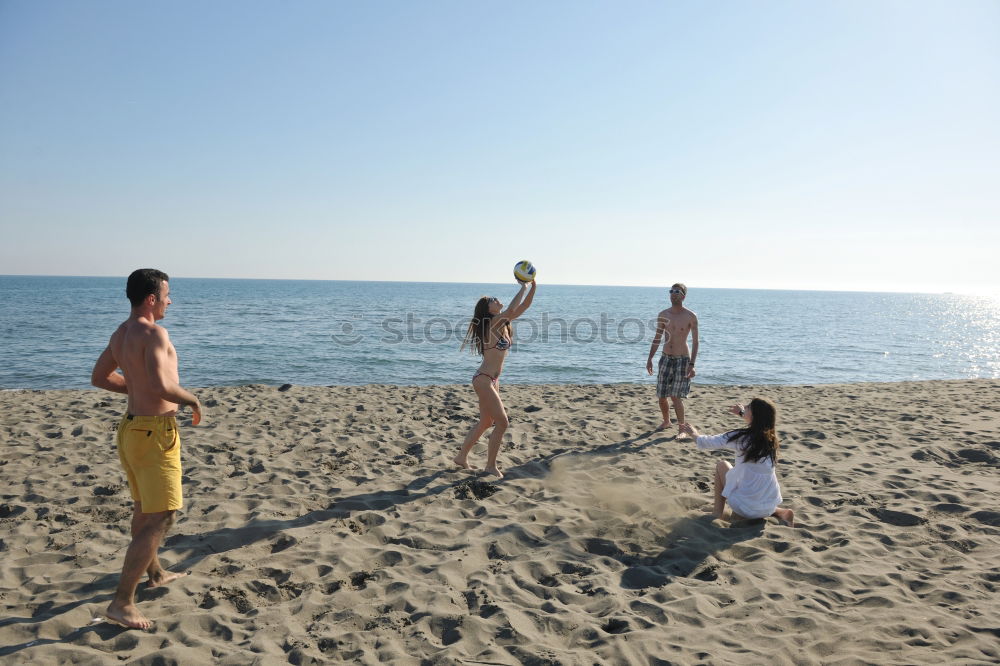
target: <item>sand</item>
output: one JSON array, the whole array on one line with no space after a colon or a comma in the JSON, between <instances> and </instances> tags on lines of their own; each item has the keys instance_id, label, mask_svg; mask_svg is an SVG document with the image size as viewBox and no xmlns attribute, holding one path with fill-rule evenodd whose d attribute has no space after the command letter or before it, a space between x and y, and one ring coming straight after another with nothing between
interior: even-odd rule
<instances>
[{"instance_id":1,"label":"sand","mask_svg":"<svg viewBox=\"0 0 1000 666\"><path fill-rule=\"evenodd\" d=\"M168 587L138 592L140 609L157 623L150 633L90 622L112 596L128 541L129 494L113 448L113 429L124 408L124 397L99 391L8 391L0 393L0 660L5 664L307 664L311 663L544 664L851 664L996 663L1000 657L1000 480L1000 380L972 380L881 384L693 388L688 420L709 434L740 425L724 408L737 400L766 395L780 406L782 492L802 526L792 530L774 519L732 524L709 516L711 471L720 456L651 429L660 421L651 385L501 387L513 423L500 459L508 477L497 484L448 464L477 413L471 387L221 387L196 390L206 407L204 425L195 428L182 416L186 505L160 553L165 566L192 573ZM471 459L483 465L485 437Z\"/></svg>"}]
</instances>

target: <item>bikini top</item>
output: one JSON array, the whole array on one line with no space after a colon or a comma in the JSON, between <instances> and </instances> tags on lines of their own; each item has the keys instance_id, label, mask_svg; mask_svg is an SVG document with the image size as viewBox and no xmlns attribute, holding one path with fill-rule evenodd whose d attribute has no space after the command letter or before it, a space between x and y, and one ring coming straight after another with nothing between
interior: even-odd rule
<instances>
[{"instance_id":1,"label":"bikini top","mask_svg":"<svg viewBox=\"0 0 1000 666\"><path fill-rule=\"evenodd\" d=\"M495 345L485 349L494 349L502 351L505 351L509 349L511 345L511 340L506 338L500 337Z\"/></svg>"}]
</instances>

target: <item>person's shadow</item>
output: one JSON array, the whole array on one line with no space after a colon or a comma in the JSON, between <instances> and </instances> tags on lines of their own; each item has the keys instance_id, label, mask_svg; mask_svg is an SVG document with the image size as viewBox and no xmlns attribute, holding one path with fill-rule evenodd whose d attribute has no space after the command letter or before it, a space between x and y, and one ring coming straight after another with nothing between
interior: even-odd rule
<instances>
[{"instance_id":1,"label":"person's shadow","mask_svg":"<svg viewBox=\"0 0 1000 666\"><path fill-rule=\"evenodd\" d=\"M25 643L6 646L0 646L0 657L7 656L28 648L56 644L69 644L76 643L84 636L90 633L95 633L104 641L111 639L123 632L125 628L107 623L99 623L81 627L58 639L36 639ZM109 599L112 595L106 595ZM74 604L74 608L80 604Z\"/></svg>"},{"instance_id":2,"label":"person's shadow","mask_svg":"<svg viewBox=\"0 0 1000 666\"><path fill-rule=\"evenodd\" d=\"M763 519L734 523L729 527L720 527L713 522L710 513L695 517L685 517L678 520L663 539L664 547L658 554L650 556L636 556L619 552L611 555L628 567L621 575L620 584L624 589L640 589L663 586L676 578L693 578L705 581L718 579L717 565L703 565L710 555L729 548L733 545L762 535L766 521Z\"/></svg>"}]
</instances>

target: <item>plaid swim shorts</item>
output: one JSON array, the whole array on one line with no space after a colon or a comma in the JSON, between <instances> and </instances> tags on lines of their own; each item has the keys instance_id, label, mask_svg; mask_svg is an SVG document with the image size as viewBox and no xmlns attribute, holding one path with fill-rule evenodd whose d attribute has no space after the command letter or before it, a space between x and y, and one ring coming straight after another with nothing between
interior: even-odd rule
<instances>
[{"instance_id":1,"label":"plaid swim shorts","mask_svg":"<svg viewBox=\"0 0 1000 666\"><path fill-rule=\"evenodd\" d=\"M676 397L687 397L690 387L690 380L687 376L690 358L686 356L673 356L662 354L659 361L657 380L657 398Z\"/></svg>"}]
</instances>

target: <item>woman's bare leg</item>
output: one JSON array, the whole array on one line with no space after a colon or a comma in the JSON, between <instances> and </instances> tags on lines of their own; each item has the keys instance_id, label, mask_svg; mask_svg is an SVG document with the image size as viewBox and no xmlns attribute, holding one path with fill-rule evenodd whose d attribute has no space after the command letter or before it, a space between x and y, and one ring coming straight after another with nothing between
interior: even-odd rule
<instances>
[{"instance_id":1,"label":"woman's bare leg","mask_svg":"<svg viewBox=\"0 0 1000 666\"><path fill-rule=\"evenodd\" d=\"M725 486L726 475L732 467L728 461L718 460L715 470L714 483L714 501L713 514L716 518L720 519L724 516L726 500L722 493Z\"/></svg>"},{"instance_id":2,"label":"woman's bare leg","mask_svg":"<svg viewBox=\"0 0 1000 666\"><path fill-rule=\"evenodd\" d=\"M492 391L487 377L487 385L484 387L478 382L474 380L473 385L479 400L480 418L467 435L459 452L453 460L459 466L466 469L476 469L468 463L467 458L472 449L485 432L493 423L493 419L490 415L485 405L484 398L484 393Z\"/></svg>"},{"instance_id":3,"label":"woman's bare leg","mask_svg":"<svg viewBox=\"0 0 1000 666\"><path fill-rule=\"evenodd\" d=\"M486 472L500 478L504 477L497 464L497 458L502 442L503 436L509 424L508 418L498 391L494 385L490 384L487 389L480 392L484 407L487 413L493 421L494 427L488 441Z\"/></svg>"}]
</instances>

